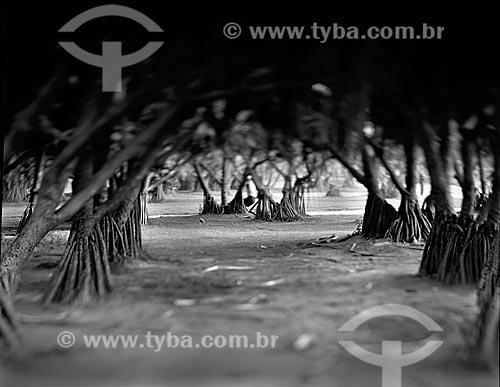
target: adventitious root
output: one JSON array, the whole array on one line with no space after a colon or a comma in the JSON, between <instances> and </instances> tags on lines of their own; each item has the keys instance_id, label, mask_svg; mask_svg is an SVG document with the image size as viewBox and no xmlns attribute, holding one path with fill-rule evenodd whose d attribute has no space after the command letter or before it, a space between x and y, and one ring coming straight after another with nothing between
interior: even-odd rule
<instances>
[{"instance_id":1,"label":"adventitious root","mask_svg":"<svg viewBox=\"0 0 500 387\"><path fill-rule=\"evenodd\" d=\"M1 285L0 292L0 348L3 354L5 347L5 353L16 350L19 346L21 342L21 337L19 331L19 322L15 311L12 304L12 301L7 290L7 286ZM2 284L5 282L2 279Z\"/></svg>"},{"instance_id":2,"label":"adventitious root","mask_svg":"<svg viewBox=\"0 0 500 387\"><path fill-rule=\"evenodd\" d=\"M295 203L294 198L289 192L285 192L283 197L276 209L276 213L272 219L274 221L279 221L284 222L295 221L301 219L301 216L295 207Z\"/></svg>"},{"instance_id":3,"label":"adventitious root","mask_svg":"<svg viewBox=\"0 0 500 387\"><path fill-rule=\"evenodd\" d=\"M435 217L435 207L432 200L431 196L427 196L423 203L422 208L422 212L427 219L432 223L434 221Z\"/></svg>"},{"instance_id":4,"label":"adventitious root","mask_svg":"<svg viewBox=\"0 0 500 387\"><path fill-rule=\"evenodd\" d=\"M248 212L244 202L243 195L243 189L241 188L239 189L238 189L235 196L224 208L224 214L245 214Z\"/></svg>"},{"instance_id":5,"label":"adventitious root","mask_svg":"<svg viewBox=\"0 0 500 387\"><path fill-rule=\"evenodd\" d=\"M254 206L255 210L255 219L259 220L268 221L272 221L275 217L278 210L279 204L274 201L270 196L268 192L263 190L259 191L258 200Z\"/></svg>"},{"instance_id":6,"label":"adventitious root","mask_svg":"<svg viewBox=\"0 0 500 387\"><path fill-rule=\"evenodd\" d=\"M302 217L306 216L305 195L305 183L296 183L293 188L292 193L292 199L294 203L294 207L299 216Z\"/></svg>"},{"instance_id":7,"label":"adventitious root","mask_svg":"<svg viewBox=\"0 0 500 387\"><path fill-rule=\"evenodd\" d=\"M294 191L284 190L282 200L278 203L272 199L268 192L263 191L259 193L258 201L255 207L256 209L255 214L257 220L286 222L302 220L305 215L305 207L303 195L296 195Z\"/></svg>"},{"instance_id":8,"label":"adventitious root","mask_svg":"<svg viewBox=\"0 0 500 387\"><path fill-rule=\"evenodd\" d=\"M441 258L438 264L437 274L437 279L445 283L450 283L454 276L454 274L460 271L460 263L459 258L464 247L467 231L470 225L459 220L457 223L452 223L449 225L447 233L443 235L444 239L442 245L444 248L441 253Z\"/></svg>"},{"instance_id":9,"label":"adventitious root","mask_svg":"<svg viewBox=\"0 0 500 387\"><path fill-rule=\"evenodd\" d=\"M500 296L500 231L495 229L490 251L484 266L478 288L478 302L480 310L477 321L475 325L475 352L480 355L480 360L493 367L497 367L499 350Z\"/></svg>"},{"instance_id":10,"label":"adventitious root","mask_svg":"<svg viewBox=\"0 0 500 387\"><path fill-rule=\"evenodd\" d=\"M99 226L95 226L88 235L72 231L62 259L53 275L49 287L42 300L45 303L71 303L75 302L84 304L103 297L111 291L111 287L110 271L107 252L102 233Z\"/></svg>"},{"instance_id":11,"label":"adventitious root","mask_svg":"<svg viewBox=\"0 0 500 387\"><path fill-rule=\"evenodd\" d=\"M365 238L377 238L384 237L392 222L396 220L397 216L397 212L392 205L376 194L372 193L369 193L365 208L365 211L363 219L362 234Z\"/></svg>"},{"instance_id":12,"label":"adventitious root","mask_svg":"<svg viewBox=\"0 0 500 387\"><path fill-rule=\"evenodd\" d=\"M433 277L446 284L474 284L478 282L484 265L484 259L489 255L493 236L493 225L487 222L477 225L470 216L451 216L440 222L436 220L429 239L425 247L420 270L421 274Z\"/></svg>"},{"instance_id":13,"label":"adventitious root","mask_svg":"<svg viewBox=\"0 0 500 387\"><path fill-rule=\"evenodd\" d=\"M413 243L427 240L430 234L431 224L419 207L416 199L403 195L396 220L392 223L385 236L394 242L407 243Z\"/></svg>"},{"instance_id":14,"label":"adventitious root","mask_svg":"<svg viewBox=\"0 0 500 387\"><path fill-rule=\"evenodd\" d=\"M25 201L29 199L28 193L30 188L30 177L29 173L25 174L22 169L18 168L6 175L3 179L3 202L18 202Z\"/></svg>"},{"instance_id":15,"label":"adventitious root","mask_svg":"<svg viewBox=\"0 0 500 387\"><path fill-rule=\"evenodd\" d=\"M140 257L142 253L142 236L140 222L140 210L138 201L137 200L124 225L120 226L111 213L104 216L100 223L100 229L104 238L107 253L109 262L114 265L118 265L130 259L135 259Z\"/></svg>"},{"instance_id":16,"label":"adventitious root","mask_svg":"<svg viewBox=\"0 0 500 387\"><path fill-rule=\"evenodd\" d=\"M216 202L216 201L211 194L207 193L204 194L203 205L200 214L221 214L224 212L224 208Z\"/></svg>"},{"instance_id":17,"label":"adventitious root","mask_svg":"<svg viewBox=\"0 0 500 387\"><path fill-rule=\"evenodd\" d=\"M167 196L165 193L165 189L163 184L159 184L154 190L152 196L151 201L157 203L162 203L166 201L167 200Z\"/></svg>"},{"instance_id":18,"label":"adventitious root","mask_svg":"<svg viewBox=\"0 0 500 387\"><path fill-rule=\"evenodd\" d=\"M139 205L138 207L140 224L144 225L148 224L149 216L148 217L147 198L147 193L145 192L141 192L139 196L139 200L138 201Z\"/></svg>"},{"instance_id":19,"label":"adventitious root","mask_svg":"<svg viewBox=\"0 0 500 387\"><path fill-rule=\"evenodd\" d=\"M434 219L430 235L426 243L423 254L419 273L423 275L432 277L437 274L446 254L452 253L453 251L460 252L461 246L457 246L457 243L463 244L464 232L462 228L457 223L457 217L454 215L443 215Z\"/></svg>"},{"instance_id":20,"label":"adventitious root","mask_svg":"<svg viewBox=\"0 0 500 387\"><path fill-rule=\"evenodd\" d=\"M477 284L480 279L482 271L484 266L485 258L489 256L494 233L493 225L488 222L478 225L469 220L468 224L464 222L465 238L462 246L459 252L458 256L446 257L451 262L448 267L444 266L438 273L438 279L447 284Z\"/></svg>"},{"instance_id":21,"label":"adventitious root","mask_svg":"<svg viewBox=\"0 0 500 387\"><path fill-rule=\"evenodd\" d=\"M497 283L496 288L491 298L480 306L480 312L476 323L477 335L477 339L476 344L477 348L475 352L479 354L480 360L482 362L494 369L494 368L498 367L499 340L500 308L500 288Z\"/></svg>"}]
</instances>

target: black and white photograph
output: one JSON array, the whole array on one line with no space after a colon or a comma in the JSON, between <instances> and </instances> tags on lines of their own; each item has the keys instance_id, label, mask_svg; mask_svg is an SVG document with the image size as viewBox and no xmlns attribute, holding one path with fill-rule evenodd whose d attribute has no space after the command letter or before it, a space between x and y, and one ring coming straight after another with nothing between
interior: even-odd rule
<instances>
[{"instance_id":1,"label":"black and white photograph","mask_svg":"<svg viewBox=\"0 0 500 387\"><path fill-rule=\"evenodd\" d=\"M76 2L13 2L3 7L3 165L0 282L0 387L493 387L499 384L500 249L500 24L491 5L479 14L451 5L443 15L417 14L409 4L379 17L360 3L355 14L336 10L337 3L299 4L218 3L118 2Z\"/></svg>"}]
</instances>

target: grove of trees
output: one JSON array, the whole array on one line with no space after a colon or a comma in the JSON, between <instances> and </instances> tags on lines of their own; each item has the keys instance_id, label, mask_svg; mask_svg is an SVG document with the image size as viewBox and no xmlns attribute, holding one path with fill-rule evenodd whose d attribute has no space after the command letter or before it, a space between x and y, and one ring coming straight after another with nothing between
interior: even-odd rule
<instances>
[{"instance_id":1,"label":"grove of trees","mask_svg":"<svg viewBox=\"0 0 500 387\"><path fill-rule=\"evenodd\" d=\"M167 56L158 55L128 74L123 93L101 93L99 77L92 73L81 74L70 65L47 78L29 104L11 117L4 144L4 201L29 201L15 240L2 252L0 278L0 340L5 348L15 350L21 332L12 300L20 279L20 271L44 236L62 223L71 222L71 232L64 252L42 299L47 303L88 303L105 296L113 289L112 267L142 255L141 223L147 222L146 203L148 194L154 200L163 201L165 183L171 179L202 189L202 214L228 214L252 212L260 221L295 221L306 217L305 190L328 160L337 160L368 192L361 233L364 238L387 238L396 243L425 243L419 274L450 284L476 284L480 314L471 330L478 355L490 362L497 354L499 314L500 166L500 88L494 82L494 66L472 53L458 61L453 47L432 42L430 47L417 43L378 43L324 45L283 42L262 42L256 52L257 42L247 42L236 46L207 35L193 47L189 39L170 48ZM429 178L432 190L424 205L417 200L417 189L422 167ZM381 176L387 176L399 194L401 203L397 209L387 202ZM459 212L454 209L449 188L455 183L461 187L463 198ZM254 204L245 205L245 183L251 178L258 193ZM280 201L273 198L268 188L277 177L284 182ZM72 183L72 197L62 195L70 178ZM213 196L212 190L221 190L220 198Z\"/></svg>"}]
</instances>

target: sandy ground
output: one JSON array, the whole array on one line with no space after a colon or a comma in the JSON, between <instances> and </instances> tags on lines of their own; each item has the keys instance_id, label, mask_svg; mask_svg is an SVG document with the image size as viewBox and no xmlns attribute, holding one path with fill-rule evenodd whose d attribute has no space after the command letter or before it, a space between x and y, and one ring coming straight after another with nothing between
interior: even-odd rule
<instances>
[{"instance_id":1,"label":"sandy ground","mask_svg":"<svg viewBox=\"0 0 500 387\"><path fill-rule=\"evenodd\" d=\"M438 337L445 342L434 354L419 363L403 368L402 387L484 387L498 385L497 375L473 366L465 349L464 331L476 313L475 292L472 287L450 287L416 276L422 250L384 244L374 245L358 238L322 247L305 247L306 242L333 234L344 235L355 229L366 197L347 192L344 197L330 198L310 195L310 211L354 211L353 214L312 216L300 223L263 223L239 216L205 216L203 225L194 213L198 210L200 194L180 193L170 197L167 203L150 205L151 222L144 229L144 242L148 259L131 262L113 273L114 292L108 299L90 306L41 306L39 299L62 252L67 226L49 235L23 270L22 282L15 301L24 323L23 330L26 340L26 358L17 362L4 361L1 371L0 386L10 386L300 386L373 387L382 385L380 367L367 364L353 357L339 345L338 340L353 340L371 352L380 352L381 340L402 340L406 353L420 348L430 335L420 324L405 318L381 317L364 324L353 333L338 332L339 327L359 312L376 305L395 303L413 307L435 320L445 331ZM83 335L139 335L141 340L148 331L152 334L190 335L195 343L205 335L247 335L253 343L257 333L277 336L276 348L161 348L85 348ZM3 233L11 234L23 206L7 204L3 211ZM71 348L61 348L55 339L63 331L71 331L77 340ZM217 265L237 266L246 270L205 270Z\"/></svg>"}]
</instances>

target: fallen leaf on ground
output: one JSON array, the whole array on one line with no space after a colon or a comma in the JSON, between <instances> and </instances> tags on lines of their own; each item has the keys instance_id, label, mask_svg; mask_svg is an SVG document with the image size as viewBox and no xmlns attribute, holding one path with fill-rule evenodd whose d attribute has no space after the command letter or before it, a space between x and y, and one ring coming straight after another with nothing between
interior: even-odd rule
<instances>
[{"instance_id":1,"label":"fallen leaf on ground","mask_svg":"<svg viewBox=\"0 0 500 387\"><path fill-rule=\"evenodd\" d=\"M268 300L266 294L261 293L256 296L252 297L246 304L256 304L261 303Z\"/></svg>"},{"instance_id":2,"label":"fallen leaf on ground","mask_svg":"<svg viewBox=\"0 0 500 387\"><path fill-rule=\"evenodd\" d=\"M261 283L257 286L266 287L270 287L275 286L280 284L285 283L285 279L283 278L278 278L280 279L271 280Z\"/></svg>"},{"instance_id":3,"label":"fallen leaf on ground","mask_svg":"<svg viewBox=\"0 0 500 387\"><path fill-rule=\"evenodd\" d=\"M196 300L194 299L178 299L174 301L174 305L179 306L192 306L196 304Z\"/></svg>"},{"instance_id":4,"label":"fallen leaf on ground","mask_svg":"<svg viewBox=\"0 0 500 387\"><path fill-rule=\"evenodd\" d=\"M204 271L203 269L203 273L211 272L221 270L251 270L255 268L251 266L238 266L220 265L216 265L205 269Z\"/></svg>"},{"instance_id":5,"label":"fallen leaf on ground","mask_svg":"<svg viewBox=\"0 0 500 387\"><path fill-rule=\"evenodd\" d=\"M316 336L312 334L308 333L303 333L305 334L302 334L295 340L293 344L293 348L298 351L302 351L307 349L311 347L314 344L316 340Z\"/></svg>"}]
</instances>

